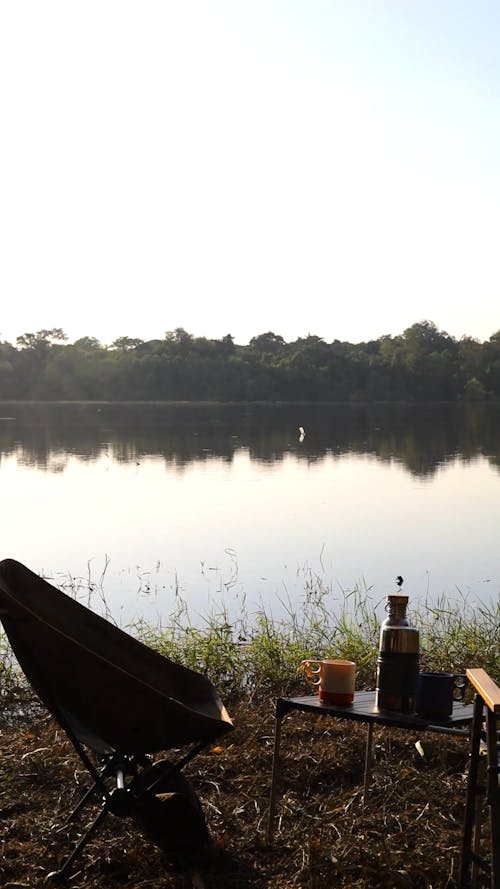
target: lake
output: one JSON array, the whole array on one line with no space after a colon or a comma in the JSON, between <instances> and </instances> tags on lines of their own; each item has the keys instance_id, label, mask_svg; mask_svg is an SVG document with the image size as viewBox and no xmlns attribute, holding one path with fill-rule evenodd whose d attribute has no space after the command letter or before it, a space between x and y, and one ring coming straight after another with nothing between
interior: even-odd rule
<instances>
[{"instance_id":1,"label":"lake","mask_svg":"<svg viewBox=\"0 0 500 889\"><path fill-rule=\"evenodd\" d=\"M333 609L352 588L360 587L378 608L387 593L395 591L395 577L402 574L410 602L466 597L467 602L498 603L500 587L500 405L272 405L64 403L0 403L1 557L13 557L86 600L89 585L94 589L92 608L107 610L122 626L139 617L154 623L165 620L184 601L194 623L202 623L207 614L224 608L231 620L243 608L251 613L262 604L278 618L304 601L311 587L326 588Z\"/></svg>"}]
</instances>

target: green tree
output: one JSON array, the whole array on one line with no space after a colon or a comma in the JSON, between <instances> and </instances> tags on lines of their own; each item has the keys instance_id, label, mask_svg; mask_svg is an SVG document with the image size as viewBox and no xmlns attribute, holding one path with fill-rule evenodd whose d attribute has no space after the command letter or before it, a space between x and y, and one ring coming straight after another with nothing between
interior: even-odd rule
<instances>
[{"instance_id":1,"label":"green tree","mask_svg":"<svg viewBox=\"0 0 500 889\"><path fill-rule=\"evenodd\" d=\"M249 348L260 355L278 355L285 348L285 342L282 336L274 334L275 333L269 331L269 332L261 334L250 339Z\"/></svg>"},{"instance_id":2,"label":"green tree","mask_svg":"<svg viewBox=\"0 0 500 889\"><path fill-rule=\"evenodd\" d=\"M128 351L136 349L142 345L144 341L138 338L131 338L127 336L122 336L114 340L110 347L122 351Z\"/></svg>"},{"instance_id":3,"label":"green tree","mask_svg":"<svg viewBox=\"0 0 500 889\"><path fill-rule=\"evenodd\" d=\"M480 401L486 399L486 391L483 385L476 377L473 377L468 380L464 389L464 397L466 401Z\"/></svg>"},{"instance_id":4,"label":"green tree","mask_svg":"<svg viewBox=\"0 0 500 889\"><path fill-rule=\"evenodd\" d=\"M94 337L88 336L84 336L75 341L74 347L86 351L93 351L100 350L104 348L100 341Z\"/></svg>"},{"instance_id":5,"label":"green tree","mask_svg":"<svg viewBox=\"0 0 500 889\"><path fill-rule=\"evenodd\" d=\"M21 347L35 350L41 352L46 352L54 342L66 342L68 338L61 328L53 328L51 329L44 329L40 330L35 333L26 333L18 336L16 342Z\"/></svg>"}]
</instances>

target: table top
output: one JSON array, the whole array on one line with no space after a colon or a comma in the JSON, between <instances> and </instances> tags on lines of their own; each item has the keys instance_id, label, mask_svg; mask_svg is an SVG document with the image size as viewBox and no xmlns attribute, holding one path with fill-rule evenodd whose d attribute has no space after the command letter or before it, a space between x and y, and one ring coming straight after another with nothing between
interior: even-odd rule
<instances>
[{"instance_id":1,"label":"table top","mask_svg":"<svg viewBox=\"0 0 500 889\"><path fill-rule=\"evenodd\" d=\"M349 705L337 705L321 703L317 695L312 695L290 698L278 698L276 705L276 719L281 718L290 711L295 710L306 712L312 712L318 715L328 715L342 719L352 720L409 729L425 729L438 732L458 734L469 734L469 730L459 728L472 724L474 705L467 705L462 702L454 702L452 715L447 720L437 720L433 718L423 718L414 713L405 713L378 709L375 702L376 696L376 691L360 691L355 693L354 702Z\"/></svg>"}]
</instances>

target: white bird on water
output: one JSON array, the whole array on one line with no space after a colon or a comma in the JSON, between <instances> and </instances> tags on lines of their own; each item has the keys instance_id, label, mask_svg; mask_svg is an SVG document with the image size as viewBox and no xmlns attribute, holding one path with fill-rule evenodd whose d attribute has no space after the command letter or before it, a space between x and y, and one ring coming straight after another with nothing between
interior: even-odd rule
<instances>
[{"instance_id":1,"label":"white bird on water","mask_svg":"<svg viewBox=\"0 0 500 889\"><path fill-rule=\"evenodd\" d=\"M301 426L300 425L298 430L299 432L299 442L301 442L304 440L305 436L305 431L303 427Z\"/></svg>"}]
</instances>

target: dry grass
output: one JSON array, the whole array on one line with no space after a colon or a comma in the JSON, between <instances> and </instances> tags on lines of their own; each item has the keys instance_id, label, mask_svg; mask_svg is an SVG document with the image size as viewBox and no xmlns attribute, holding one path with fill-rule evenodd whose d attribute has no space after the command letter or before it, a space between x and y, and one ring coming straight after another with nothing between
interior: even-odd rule
<instances>
[{"instance_id":1,"label":"dry grass","mask_svg":"<svg viewBox=\"0 0 500 889\"><path fill-rule=\"evenodd\" d=\"M420 737L426 757L422 758L415 748L416 734L386 729L375 729L377 757L369 800L363 805L362 782L366 726L295 714L284 719L282 741L283 765L275 840L270 846L266 841L266 834L274 729L274 702L240 703L230 709L237 728L224 741L196 757L186 770L201 800L217 850L212 872L206 876L207 889L284 889L338 887L388 887L392 889L453 889L458 869L468 755L467 740L431 735ZM60 826L87 784L86 773L66 737L44 710L29 707L12 719L7 701L0 717L0 885L5 889L42 886L46 874L59 865L78 837L77 824L61 831ZM179 889L185 885L184 877L172 871L162 852L141 837L130 820L109 816L101 833L89 844L69 885L74 889L120 889Z\"/></svg>"},{"instance_id":2,"label":"dry grass","mask_svg":"<svg viewBox=\"0 0 500 889\"><path fill-rule=\"evenodd\" d=\"M295 713L284 719L282 740L283 770L274 843L266 843L274 731L274 705L277 695L303 693L296 669L303 657L343 656L358 662L357 688L374 688L379 623L369 600L363 594L350 594L338 613L332 605L330 592L315 582L308 591L303 608L280 623L259 614L251 626L230 624L224 612L211 618L201 630L192 625L184 609L173 617L167 630L136 628L143 639L169 657L207 674L218 688L234 719L235 732L193 760L185 770L201 800L216 847L212 871L206 877L207 889L324 889L330 887L385 887L395 889L454 889L458 872L468 758L468 741L429 734L420 738L425 756L416 751L417 734L380 728L375 729L377 759L369 799L363 804L362 791L366 726ZM87 774L65 735L20 682L5 638L0 635L0 886L4 889L41 887L48 872L59 867L76 842L83 824L60 828L88 784ZM180 889L186 884L181 874L173 872L163 853L142 837L130 820L109 816L101 833L87 846L70 885L72 889ZM498 638L500 603L490 610L463 602L424 609L415 622L421 631L421 668L463 672L467 665L484 666L497 681L500 677Z\"/></svg>"}]
</instances>

